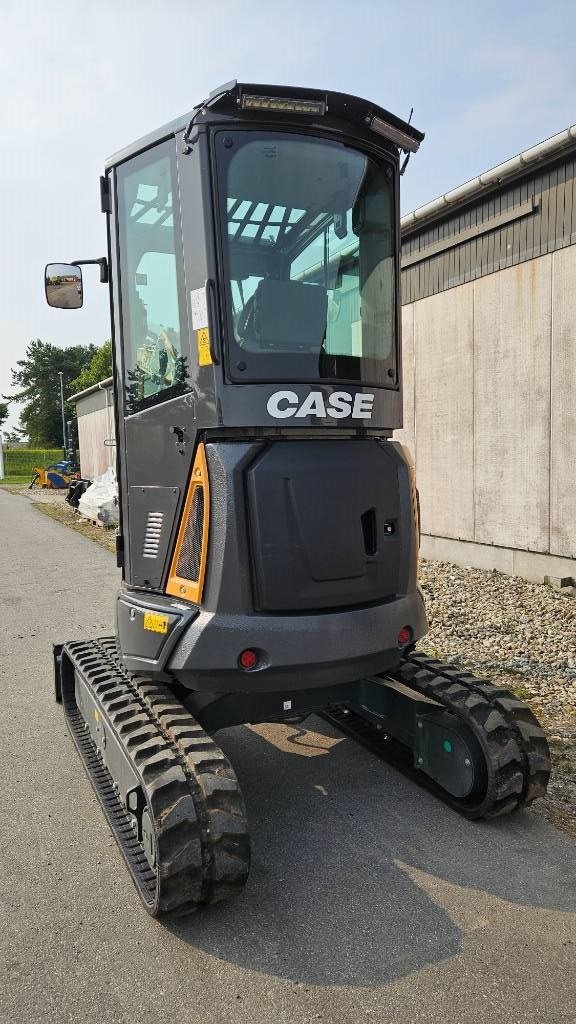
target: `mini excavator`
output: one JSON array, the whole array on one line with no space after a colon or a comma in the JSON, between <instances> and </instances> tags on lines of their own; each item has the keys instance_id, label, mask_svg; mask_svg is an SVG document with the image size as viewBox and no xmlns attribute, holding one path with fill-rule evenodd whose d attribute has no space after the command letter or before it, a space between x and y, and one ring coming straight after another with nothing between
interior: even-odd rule
<instances>
[{"instance_id":1,"label":"mini excavator","mask_svg":"<svg viewBox=\"0 0 576 1024\"><path fill-rule=\"evenodd\" d=\"M116 606L116 636L55 645L55 691L74 741L146 909L152 915L187 912L242 891L249 871L249 835L244 802L234 770L214 738L218 730L243 723L301 721L314 712L400 769L468 819L490 818L523 808L546 791L551 761L544 733L526 705L501 688L415 651L428 626L418 583L419 511L412 459L392 433L402 425L399 183L406 160L421 144L423 133L373 102L336 92L229 82L182 117L112 156L101 179L101 204L107 222L108 256L46 267L47 302L59 308L79 308L83 302L82 264L95 263L109 288L113 339L120 520L116 551L122 578Z\"/></svg>"}]
</instances>

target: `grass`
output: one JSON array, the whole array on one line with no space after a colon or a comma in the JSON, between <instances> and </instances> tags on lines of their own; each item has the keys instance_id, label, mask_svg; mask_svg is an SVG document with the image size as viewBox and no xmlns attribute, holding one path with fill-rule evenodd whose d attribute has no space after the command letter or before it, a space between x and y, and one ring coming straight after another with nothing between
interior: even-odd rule
<instances>
[{"instance_id":1,"label":"grass","mask_svg":"<svg viewBox=\"0 0 576 1024\"><path fill-rule=\"evenodd\" d=\"M21 489L25 486L29 485L32 479L33 473L27 473L20 475L10 475L0 479L0 486L9 490L13 487L16 488Z\"/></svg>"},{"instance_id":2,"label":"grass","mask_svg":"<svg viewBox=\"0 0 576 1024\"><path fill-rule=\"evenodd\" d=\"M89 520L85 519L79 515L66 503L58 504L34 502L34 506L37 510L99 544L107 550L114 553L116 549L115 531L109 528L97 526Z\"/></svg>"},{"instance_id":3,"label":"grass","mask_svg":"<svg viewBox=\"0 0 576 1024\"><path fill-rule=\"evenodd\" d=\"M521 685L507 685L507 689L512 693L519 699L524 701L528 701L532 696L531 692L525 687Z\"/></svg>"}]
</instances>

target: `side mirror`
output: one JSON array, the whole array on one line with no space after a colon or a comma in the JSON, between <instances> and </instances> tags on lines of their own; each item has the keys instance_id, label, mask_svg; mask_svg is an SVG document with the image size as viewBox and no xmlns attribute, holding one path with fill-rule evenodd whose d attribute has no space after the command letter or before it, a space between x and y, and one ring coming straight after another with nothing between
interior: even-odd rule
<instances>
[{"instance_id":1,"label":"side mirror","mask_svg":"<svg viewBox=\"0 0 576 1024\"><path fill-rule=\"evenodd\" d=\"M83 293L82 272L79 266L71 264L64 264L56 263L47 265L45 269L45 291L47 303L52 307L66 309L74 309L81 308L83 304Z\"/></svg>"}]
</instances>

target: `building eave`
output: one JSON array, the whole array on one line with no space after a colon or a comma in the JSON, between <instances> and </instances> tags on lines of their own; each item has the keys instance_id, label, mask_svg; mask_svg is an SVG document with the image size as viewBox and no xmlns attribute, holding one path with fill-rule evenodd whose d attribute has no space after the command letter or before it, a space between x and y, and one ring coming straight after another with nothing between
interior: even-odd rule
<instances>
[{"instance_id":1,"label":"building eave","mask_svg":"<svg viewBox=\"0 0 576 1024\"><path fill-rule=\"evenodd\" d=\"M100 382L70 396L68 396L67 401L75 402L87 396L95 393L100 390L107 390L113 388L113 377L109 377Z\"/></svg>"},{"instance_id":2,"label":"building eave","mask_svg":"<svg viewBox=\"0 0 576 1024\"><path fill-rule=\"evenodd\" d=\"M463 206L501 185L521 176L537 163L554 159L571 146L576 146L576 125L572 125L563 131L507 160L402 217L401 222L401 231L404 236L411 234L431 222L440 218L458 207Z\"/></svg>"}]
</instances>

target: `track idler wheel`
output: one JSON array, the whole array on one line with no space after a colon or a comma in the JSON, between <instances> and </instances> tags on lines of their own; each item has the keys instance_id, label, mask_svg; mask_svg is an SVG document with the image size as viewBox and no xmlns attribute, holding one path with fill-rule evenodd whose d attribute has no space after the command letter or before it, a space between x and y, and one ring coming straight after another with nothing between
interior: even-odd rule
<instances>
[{"instance_id":1,"label":"track idler wheel","mask_svg":"<svg viewBox=\"0 0 576 1024\"><path fill-rule=\"evenodd\" d=\"M443 706L468 730L484 758L484 770L477 773L477 781L472 791L460 799L431 781L429 787L454 808L470 819L493 818L528 806L537 798L545 795L551 768L549 747L544 733L531 710L511 693L456 667L419 654L412 654L389 676Z\"/></svg>"}]
</instances>

